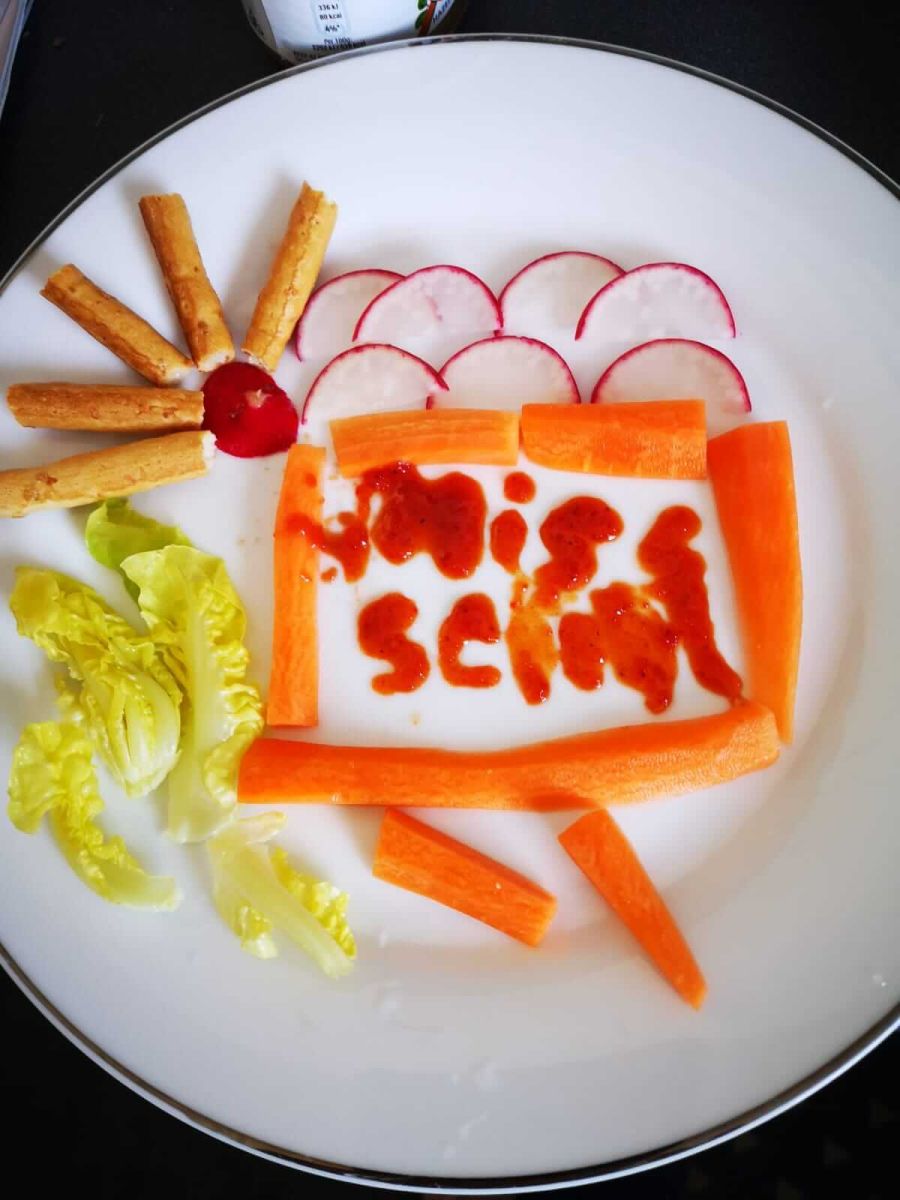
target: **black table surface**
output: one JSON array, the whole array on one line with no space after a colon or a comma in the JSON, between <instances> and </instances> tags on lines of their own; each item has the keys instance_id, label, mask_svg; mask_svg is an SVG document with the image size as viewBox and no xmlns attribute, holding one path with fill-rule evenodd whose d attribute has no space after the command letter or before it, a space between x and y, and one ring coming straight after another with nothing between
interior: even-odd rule
<instances>
[{"instance_id":1,"label":"black table surface","mask_svg":"<svg viewBox=\"0 0 900 1200\"><path fill-rule=\"evenodd\" d=\"M169 124L235 88L278 71L279 65L252 33L236 0L36 0L22 41L0 130L0 277L62 207L111 164ZM900 98L897 62L900 28L897 6L860 2L842 8L809 0L599 0L472 0L461 32L521 32L589 38L659 54L720 74L778 100L841 138L895 179L900 179ZM101 1197L261 1197L293 1194L311 1180L211 1139L166 1115L113 1080L58 1034L5 976L1 995L6 1163L18 1160L38 1187L57 1172ZM718 1148L636 1177L589 1187L607 1197L754 1197L790 1200L821 1196L827 1186L855 1200L897 1195L897 1172L886 1165L900 1129L900 1058L896 1038L878 1048L851 1071L786 1114ZM327 1195L350 1194L351 1184L320 1181Z\"/></svg>"}]
</instances>

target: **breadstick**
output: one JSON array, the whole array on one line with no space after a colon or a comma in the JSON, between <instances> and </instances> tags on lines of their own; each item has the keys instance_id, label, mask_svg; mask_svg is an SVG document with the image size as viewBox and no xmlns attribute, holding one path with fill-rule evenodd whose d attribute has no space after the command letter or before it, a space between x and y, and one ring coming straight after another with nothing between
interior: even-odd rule
<instances>
[{"instance_id":1,"label":"breadstick","mask_svg":"<svg viewBox=\"0 0 900 1200\"><path fill-rule=\"evenodd\" d=\"M253 363L269 371L274 370L314 287L337 216L337 206L304 183L290 216L288 226L271 267L268 279L260 293L242 348Z\"/></svg>"},{"instance_id":2,"label":"breadstick","mask_svg":"<svg viewBox=\"0 0 900 1200\"><path fill-rule=\"evenodd\" d=\"M187 208L181 194L143 196L139 202L140 211L179 321L196 366L205 373L234 358L234 345L226 324L220 301L206 273L195 237Z\"/></svg>"},{"instance_id":3,"label":"breadstick","mask_svg":"<svg viewBox=\"0 0 900 1200\"><path fill-rule=\"evenodd\" d=\"M107 432L166 432L200 428L203 418L203 392L180 389L137 386L50 383L11 384L7 395L8 405L17 422L24 427Z\"/></svg>"},{"instance_id":4,"label":"breadstick","mask_svg":"<svg viewBox=\"0 0 900 1200\"><path fill-rule=\"evenodd\" d=\"M142 491L164 484L190 479L206 473L214 452L214 436L208 432L194 431L147 439L67 458L42 466L0 472L0 517L19 517L41 508L73 507Z\"/></svg>"},{"instance_id":5,"label":"breadstick","mask_svg":"<svg viewBox=\"0 0 900 1200\"><path fill-rule=\"evenodd\" d=\"M75 321L92 336L139 373L158 385L177 383L193 368L192 362L142 318L98 287L73 265L68 264L53 274L47 281L41 293Z\"/></svg>"}]
</instances>

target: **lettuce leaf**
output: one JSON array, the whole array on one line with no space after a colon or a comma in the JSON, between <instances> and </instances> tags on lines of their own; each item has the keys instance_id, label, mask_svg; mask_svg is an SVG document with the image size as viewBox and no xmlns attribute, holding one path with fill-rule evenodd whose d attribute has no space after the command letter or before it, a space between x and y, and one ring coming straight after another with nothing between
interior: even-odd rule
<instances>
[{"instance_id":1,"label":"lettuce leaf","mask_svg":"<svg viewBox=\"0 0 900 1200\"><path fill-rule=\"evenodd\" d=\"M328 882L317 880L293 868L282 848L264 846L283 826L284 814L268 812L233 822L211 837L207 844L213 873L215 902L220 915L240 939L243 949L260 957L274 957L278 952L271 933L278 929L310 955L325 974L334 979L349 973L356 954L355 941L346 920L347 896Z\"/></svg>"},{"instance_id":2,"label":"lettuce leaf","mask_svg":"<svg viewBox=\"0 0 900 1200\"><path fill-rule=\"evenodd\" d=\"M137 632L91 588L64 575L48 570L18 567L10 605L20 634L31 639L52 661L66 665L71 680L59 682L60 703L66 718L82 724L113 776L129 796L143 796L159 785L177 761L181 726L180 714L181 694L175 679L158 655L151 638Z\"/></svg>"},{"instance_id":3,"label":"lettuce leaf","mask_svg":"<svg viewBox=\"0 0 900 1200\"><path fill-rule=\"evenodd\" d=\"M133 555L122 562L123 573L139 588L139 606L158 650L185 693L180 757L169 777L168 832L179 842L202 841L227 821L235 806L237 769L244 752L263 727L261 700L257 689L246 682L248 655L244 642L247 617L221 560L187 546L171 545L162 549Z\"/></svg>"},{"instance_id":4,"label":"lettuce leaf","mask_svg":"<svg viewBox=\"0 0 900 1200\"><path fill-rule=\"evenodd\" d=\"M132 598L137 600L138 588L120 568L124 559L134 554L163 548L170 544L191 545L190 541L178 527L164 525L134 510L126 498L115 498L104 501L91 512L86 523L85 540L88 551L97 562L119 572Z\"/></svg>"},{"instance_id":5,"label":"lettuce leaf","mask_svg":"<svg viewBox=\"0 0 900 1200\"><path fill-rule=\"evenodd\" d=\"M45 815L49 815L51 831L72 869L88 887L109 902L151 910L172 910L180 903L180 892L172 878L149 875L129 852L120 836L107 839L94 819L104 810L92 762L92 746L81 727L53 721L27 725L15 750L9 778L8 816L20 832L35 833Z\"/></svg>"}]
</instances>

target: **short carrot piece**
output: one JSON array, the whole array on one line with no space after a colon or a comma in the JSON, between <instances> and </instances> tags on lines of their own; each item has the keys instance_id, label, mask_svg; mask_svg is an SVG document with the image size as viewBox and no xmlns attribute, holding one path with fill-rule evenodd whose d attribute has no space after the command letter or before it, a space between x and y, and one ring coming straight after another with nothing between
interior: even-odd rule
<instances>
[{"instance_id":1,"label":"short carrot piece","mask_svg":"<svg viewBox=\"0 0 900 1200\"><path fill-rule=\"evenodd\" d=\"M561 833L558 841L637 940L662 974L685 1001L697 1009L701 1007L707 992L706 982L686 942L667 907L640 862L633 848L613 818L604 809L583 816Z\"/></svg>"},{"instance_id":2,"label":"short carrot piece","mask_svg":"<svg viewBox=\"0 0 900 1200\"><path fill-rule=\"evenodd\" d=\"M660 400L647 402L549 405L524 405L520 414L524 454L534 463L560 470L646 478L701 479L706 477L706 436L705 405L702 400Z\"/></svg>"},{"instance_id":3,"label":"short carrot piece","mask_svg":"<svg viewBox=\"0 0 900 1200\"><path fill-rule=\"evenodd\" d=\"M772 709L783 742L792 741L802 622L802 579L796 499L790 439L786 422L751 423L711 440L708 449L709 472L732 573L746 656L749 695Z\"/></svg>"},{"instance_id":4,"label":"short carrot piece","mask_svg":"<svg viewBox=\"0 0 900 1200\"><path fill-rule=\"evenodd\" d=\"M375 467L398 461L406 461L415 465L472 464L511 466L517 462L519 447L519 417L515 411L437 408L429 410L385 412L332 420L330 426L339 469L344 477L353 477Z\"/></svg>"},{"instance_id":5,"label":"short carrot piece","mask_svg":"<svg viewBox=\"0 0 900 1200\"><path fill-rule=\"evenodd\" d=\"M259 738L245 754L240 767L238 791L241 803L306 803L558 811L642 801L663 795L674 795L721 783L769 765L779 756L779 741L772 713L757 703L739 703L726 711L706 717L620 727L497 751L459 752L420 747L339 746L274 738Z\"/></svg>"},{"instance_id":6,"label":"short carrot piece","mask_svg":"<svg viewBox=\"0 0 900 1200\"><path fill-rule=\"evenodd\" d=\"M306 534L306 526L321 521L322 503L322 473L326 450L320 447L299 444L291 447L288 453L276 518L274 536L274 604L272 662L267 708L267 724L285 726L312 726L318 722L318 669L317 596L319 551Z\"/></svg>"},{"instance_id":7,"label":"short carrot piece","mask_svg":"<svg viewBox=\"0 0 900 1200\"><path fill-rule=\"evenodd\" d=\"M556 911L557 903L554 896L522 875L497 861L400 811L388 810L383 820L373 866L373 874L376 878L429 898L478 920L532 947L540 943Z\"/></svg>"}]
</instances>

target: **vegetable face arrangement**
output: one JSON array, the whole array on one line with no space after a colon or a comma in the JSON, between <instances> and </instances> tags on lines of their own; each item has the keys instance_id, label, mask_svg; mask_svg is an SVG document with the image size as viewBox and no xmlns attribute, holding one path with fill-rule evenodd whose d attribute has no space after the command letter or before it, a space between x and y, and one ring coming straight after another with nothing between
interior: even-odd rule
<instances>
[{"instance_id":1,"label":"vegetable face arrangement","mask_svg":"<svg viewBox=\"0 0 900 1200\"><path fill-rule=\"evenodd\" d=\"M18 383L7 392L11 412L22 426L155 435L39 467L0 472L0 516L19 517L35 509L93 504L84 532L88 554L120 577L139 610L139 627L111 608L91 587L54 571L21 565L9 603L19 630L57 664L59 717L25 727L8 778L10 819L19 831L34 833L44 816L73 871L104 900L144 908L170 910L180 901L176 881L148 875L119 838L103 833L95 759L129 798L167 788L169 835L178 842L206 842L213 904L245 950L263 959L278 953L277 937L291 939L335 979L350 970L355 953L345 894L305 873L273 841L286 819L277 811L237 815L237 804L379 805L386 809L372 869L378 880L434 899L536 948L556 913L556 899L537 883L400 810L407 806L588 811L560 834L560 844L682 999L699 1008L707 986L681 931L606 806L693 791L769 766L791 738L801 627L801 574L790 440L784 422L752 423L747 386L733 362L706 341L735 337L732 309L710 276L684 263L653 263L626 270L589 251L554 252L529 263L496 295L461 266L430 265L405 276L384 269L355 270L314 288L336 220L336 206L304 183L254 311L239 363L218 297L206 273L182 197L144 196L140 209L191 358L70 264L49 278L42 294L154 386ZM274 608L266 721L270 727L307 728L318 724L318 590L341 570L348 583L363 578L373 553L397 565L424 553L447 580L469 580L487 552L510 577L507 613L476 589L456 598L429 647L414 640L417 604L396 590L372 599L356 614L360 652L383 665L370 680L378 694L413 693L436 668L447 687L490 689L502 670L460 661L468 644L503 645L523 704L544 704L558 672L583 692L601 688L609 674L642 695L648 721L512 748L470 753L427 747L359 747L263 736L263 701L247 677L246 616L222 560L195 547L184 532L138 513L124 496L208 471L214 445L238 458L287 452L273 534ZM747 680L734 671L715 644L696 512L680 504L662 510L641 537L635 557L645 582L617 580L588 592L608 544L620 538L628 520L598 496L578 493L543 515L538 531L545 558L529 573L520 566L536 484L520 466L520 456L571 476L710 481L728 554L746 652ZM711 716L657 722L673 703L680 649L697 682L726 706ZM529 334L549 325L598 353L597 377L586 403L561 353ZM323 364L299 409L270 375L291 340L298 358ZM355 485L355 506L323 520L328 462ZM469 463L502 470L507 507L492 515ZM439 366L425 361L423 343L448 332L469 343ZM332 446L309 444L304 426L327 420ZM201 391L180 387L193 366L209 373ZM611 361L598 361L612 342L631 346Z\"/></svg>"}]
</instances>

